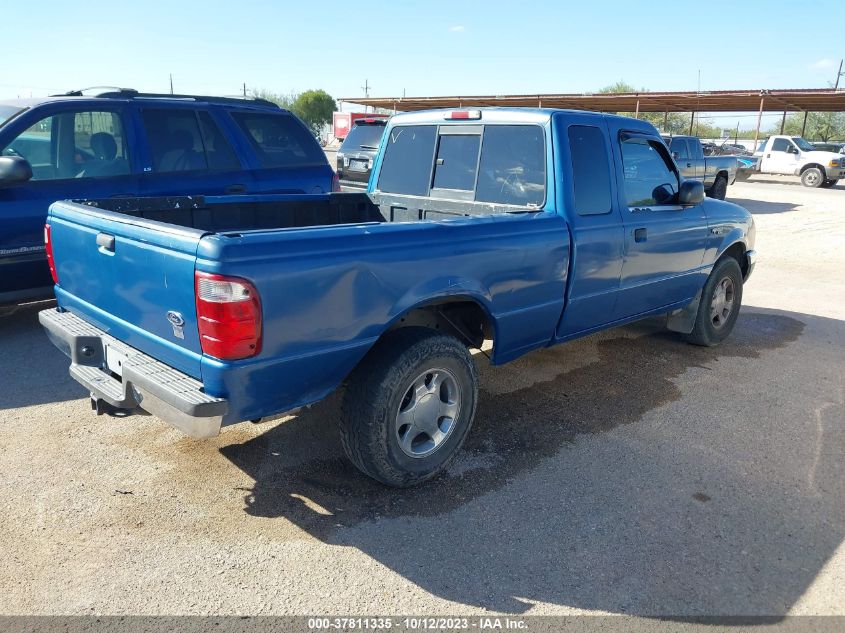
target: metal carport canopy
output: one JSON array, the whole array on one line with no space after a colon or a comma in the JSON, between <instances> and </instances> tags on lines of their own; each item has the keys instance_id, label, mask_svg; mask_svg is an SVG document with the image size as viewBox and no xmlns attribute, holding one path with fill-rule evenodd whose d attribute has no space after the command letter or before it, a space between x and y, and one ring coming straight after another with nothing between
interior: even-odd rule
<instances>
[{"instance_id":1,"label":"metal carport canopy","mask_svg":"<svg viewBox=\"0 0 845 633\"><path fill-rule=\"evenodd\" d=\"M434 108L465 108L490 106L542 107L612 112L738 112L776 111L831 112L845 111L845 90L822 89L750 90L695 92L650 92L594 94L590 93L576 94L497 95L485 96L399 97L368 98L356 97L341 98L344 102L397 111L413 111Z\"/></svg>"}]
</instances>

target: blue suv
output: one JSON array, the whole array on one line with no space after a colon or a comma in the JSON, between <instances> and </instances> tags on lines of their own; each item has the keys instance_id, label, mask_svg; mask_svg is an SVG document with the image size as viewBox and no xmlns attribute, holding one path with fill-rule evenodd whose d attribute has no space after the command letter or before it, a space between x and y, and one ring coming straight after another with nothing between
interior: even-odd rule
<instances>
[{"instance_id":1,"label":"blue suv","mask_svg":"<svg viewBox=\"0 0 845 633\"><path fill-rule=\"evenodd\" d=\"M92 95L80 91L39 99L0 101L0 306L52 296L52 283L44 249L43 226L49 205L56 200L118 197L276 193L318 194L338 190L336 177L315 137L297 117L266 100L176 95L146 94L127 89L111 89Z\"/></svg>"}]
</instances>

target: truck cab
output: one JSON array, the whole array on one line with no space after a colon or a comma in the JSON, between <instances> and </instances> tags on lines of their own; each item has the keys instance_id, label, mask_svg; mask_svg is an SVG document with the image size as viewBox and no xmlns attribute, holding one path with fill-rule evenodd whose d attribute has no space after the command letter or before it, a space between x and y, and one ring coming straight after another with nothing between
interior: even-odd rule
<instances>
[{"instance_id":1,"label":"truck cab","mask_svg":"<svg viewBox=\"0 0 845 633\"><path fill-rule=\"evenodd\" d=\"M813 144L798 136L775 135L767 138L755 154L759 155L758 172L768 174L791 175L800 176L803 185L809 187L832 187L845 173L845 158L837 153L817 150Z\"/></svg>"}]
</instances>

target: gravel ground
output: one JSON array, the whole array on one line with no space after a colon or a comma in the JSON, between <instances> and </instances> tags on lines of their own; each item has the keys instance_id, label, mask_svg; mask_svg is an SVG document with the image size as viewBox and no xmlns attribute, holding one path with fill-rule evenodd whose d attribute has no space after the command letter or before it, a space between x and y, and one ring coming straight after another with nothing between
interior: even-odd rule
<instances>
[{"instance_id":1,"label":"gravel ground","mask_svg":"<svg viewBox=\"0 0 845 633\"><path fill-rule=\"evenodd\" d=\"M733 185L728 197L755 212L760 263L746 288L745 304L733 336L717 350L689 347L652 320L537 353L495 370L479 357L483 390L477 422L465 451L446 476L409 492L385 489L358 474L343 460L335 427L336 397L300 414L261 424L237 424L212 441L189 440L152 417L96 418L82 389L67 376L67 360L49 344L30 308L0 320L0 505L3 556L0 560L0 614L471 614L489 611L531 614L603 613L675 616L705 614L845 614L845 406L845 187L812 191L776 178Z\"/></svg>"}]
</instances>

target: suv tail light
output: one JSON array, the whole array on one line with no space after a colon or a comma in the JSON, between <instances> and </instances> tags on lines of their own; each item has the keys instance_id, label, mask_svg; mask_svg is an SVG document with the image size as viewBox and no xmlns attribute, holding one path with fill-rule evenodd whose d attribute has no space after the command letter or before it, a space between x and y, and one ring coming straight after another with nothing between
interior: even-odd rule
<instances>
[{"instance_id":1,"label":"suv tail light","mask_svg":"<svg viewBox=\"0 0 845 633\"><path fill-rule=\"evenodd\" d=\"M58 284L59 282L55 263L52 243L51 238L51 227L49 223L44 225L44 238L46 255L49 268L54 284Z\"/></svg>"},{"instance_id":2,"label":"suv tail light","mask_svg":"<svg viewBox=\"0 0 845 633\"><path fill-rule=\"evenodd\" d=\"M260 298L254 286L246 279L196 271L195 276L196 305L200 340L203 353L222 360L236 360L254 356L261 351L262 323Z\"/></svg>"},{"instance_id":3,"label":"suv tail light","mask_svg":"<svg viewBox=\"0 0 845 633\"><path fill-rule=\"evenodd\" d=\"M339 179L339 174L335 173L332 178L332 192L340 192L341 190Z\"/></svg>"}]
</instances>

